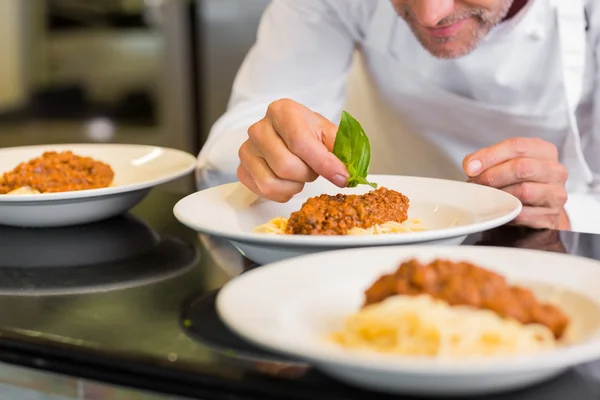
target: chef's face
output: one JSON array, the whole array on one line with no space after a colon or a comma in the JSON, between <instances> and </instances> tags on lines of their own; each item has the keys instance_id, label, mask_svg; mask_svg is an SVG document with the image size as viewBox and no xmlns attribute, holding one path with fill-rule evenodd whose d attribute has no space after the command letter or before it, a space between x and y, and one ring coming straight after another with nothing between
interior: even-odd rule
<instances>
[{"instance_id":1,"label":"chef's face","mask_svg":"<svg viewBox=\"0 0 600 400\"><path fill-rule=\"evenodd\" d=\"M475 49L481 40L491 29L505 18L514 0L391 0L393 6L398 13L408 24L423 47L436 57L451 59L463 56Z\"/></svg>"}]
</instances>

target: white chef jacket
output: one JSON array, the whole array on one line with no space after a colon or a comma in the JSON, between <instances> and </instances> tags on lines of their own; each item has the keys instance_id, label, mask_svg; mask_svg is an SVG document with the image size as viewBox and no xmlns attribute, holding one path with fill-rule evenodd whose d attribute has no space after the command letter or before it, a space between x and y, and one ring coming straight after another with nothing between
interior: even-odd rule
<instances>
[{"instance_id":1,"label":"white chef jacket","mask_svg":"<svg viewBox=\"0 0 600 400\"><path fill-rule=\"evenodd\" d=\"M511 137L541 137L559 147L562 162L569 171L567 211L574 231L600 232L600 84L599 80L600 0L531 0L519 14L495 27L471 54L454 60L437 59L423 49L405 22L397 16L388 0L273 0L263 15L255 44L247 56L236 78L227 111L215 124L199 156L197 180L200 188L235 181L239 147L247 138L247 128L262 118L270 102L282 98L292 98L333 121L338 121L345 102L346 81L355 49L359 49L375 85L386 101L408 125L439 145L459 167L467 154Z\"/></svg>"}]
</instances>

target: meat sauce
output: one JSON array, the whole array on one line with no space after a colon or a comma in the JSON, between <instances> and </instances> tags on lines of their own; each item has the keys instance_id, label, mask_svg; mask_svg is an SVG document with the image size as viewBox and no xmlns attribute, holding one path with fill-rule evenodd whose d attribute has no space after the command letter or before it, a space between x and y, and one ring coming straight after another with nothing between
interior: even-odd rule
<instances>
[{"instance_id":1,"label":"meat sauce","mask_svg":"<svg viewBox=\"0 0 600 400\"><path fill-rule=\"evenodd\" d=\"M408 219L409 198L398 192L381 187L363 195L322 195L308 199L302 206L300 210L291 214L286 227L286 234L309 235L344 235L353 228L366 228L392 221L402 223Z\"/></svg>"},{"instance_id":2,"label":"meat sauce","mask_svg":"<svg viewBox=\"0 0 600 400\"><path fill-rule=\"evenodd\" d=\"M458 263L439 259L425 265L415 260L411 260L402 264L394 274L385 275L378 279L366 292L365 305L381 302L387 298L396 295L416 295L427 294L435 298L446 301L451 305L465 305L493 311L502 317L514 319L524 324L536 323L547 326L558 339L562 336L569 323L569 318L557 307L539 302L530 290L517 286L510 286L502 276L469 263L464 262Z\"/></svg>"},{"instance_id":3,"label":"meat sauce","mask_svg":"<svg viewBox=\"0 0 600 400\"><path fill-rule=\"evenodd\" d=\"M29 187L42 193L63 192L108 187L114 179L114 172L110 166L106 164L88 157L77 156L70 151L63 152L45 152L42 156L20 164L15 169L0 176L0 194L5 194L23 187Z\"/></svg>"}]
</instances>

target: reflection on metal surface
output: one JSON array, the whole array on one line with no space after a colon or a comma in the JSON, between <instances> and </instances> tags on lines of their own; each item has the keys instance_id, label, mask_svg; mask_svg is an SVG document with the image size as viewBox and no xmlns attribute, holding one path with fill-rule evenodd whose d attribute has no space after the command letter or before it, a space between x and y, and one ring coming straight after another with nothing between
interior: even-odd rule
<instances>
[{"instance_id":1,"label":"reflection on metal surface","mask_svg":"<svg viewBox=\"0 0 600 400\"><path fill-rule=\"evenodd\" d=\"M218 291L214 291L198 297L183 307L180 319L182 328L189 336L202 345L207 347L221 356L222 359L266 375L282 378L298 378L305 374L310 368L307 363L295 360L260 349L234 334L221 320L216 310L215 303Z\"/></svg>"},{"instance_id":2,"label":"reflection on metal surface","mask_svg":"<svg viewBox=\"0 0 600 400\"><path fill-rule=\"evenodd\" d=\"M482 233L480 239L473 244L477 245L488 246L510 247L567 253L567 251L563 243L560 231L546 230L536 230L528 228L515 226L505 226Z\"/></svg>"},{"instance_id":3,"label":"reflection on metal surface","mask_svg":"<svg viewBox=\"0 0 600 400\"><path fill-rule=\"evenodd\" d=\"M160 241L158 234L140 220L130 215L120 217L93 224L82 225L62 228L36 229L20 228L0 226L0 268L22 267L31 268L54 267L77 267L115 262L140 255L149 251L158 245Z\"/></svg>"},{"instance_id":4,"label":"reflection on metal surface","mask_svg":"<svg viewBox=\"0 0 600 400\"><path fill-rule=\"evenodd\" d=\"M96 241L100 242L125 235L121 230L127 230L129 239L123 237L120 242L128 247L127 252L134 252L140 247L146 249L124 259L86 266L10 268L2 265L0 256L0 300L4 309L0 316L0 341L2 346L19 351L16 343L40 350L33 357L43 360L50 349L59 351L69 359L82 360L88 365L93 365L99 358L128 362L134 376L138 362L157 371L159 381L164 374L160 371L171 368L175 371L186 370L203 377L232 381L241 380L243 372L217 362L216 357L210 350L197 344L179 328L178 319L181 308L193 294L215 287L207 281L217 268L204 253L194 232L185 228L174 219L171 209L183 195L156 190L131 212L138 217L128 228L121 221L107 232L97 231ZM65 242L63 249L69 249L68 243L74 244L77 237L62 235ZM34 332L38 336L24 335L16 331ZM71 341L82 345L64 344L64 337ZM0 359L6 361L8 356L0 351ZM147 239L135 241L135 236ZM86 230L94 229L91 224Z\"/></svg>"},{"instance_id":5,"label":"reflection on metal surface","mask_svg":"<svg viewBox=\"0 0 600 400\"><path fill-rule=\"evenodd\" d=\"M81 339L77 339L64 336L48 334L43 333L38 331L21 329L17 328L12 328L4 328L4 331L10 332L24 336L34 338L38 337L47 339L57 343L79 346L83 346L87 348L100 348L99 344L87 341Z\"/></svg>"},{"instance_id":6,"label":"reflection on metal surface","mask_svg":"<svg viewBox=\"0 0 600 400\"><path fill-rule=\"evenodd\" d=\"M194 246L170 237L161 237L147 225L134 217L128 215L99 223L75 227L52 229L28 229L0 227L0 295L14 294L19 295L66 294L85 293L115 290L143 285L168 279L184 273L192 268L198 262L198 253Z\"/></svg>"},{"instance_id":7,"label":"reflection on metal surface","mask_svg":"<svg viewBox=\"0 0 600 400\"><path fill-rule=\"evenodd\" d=\"M233 246L229 240L211 236L204 234L199 234L199 239L202 245L211 257L214 263L230 278L232 278L244 272L244 258L237 248Z\"/></svg>"},{"instance_id":8,"label":"reflection on metal surface","mask_svg":"<svg viewBox=\"0 0 600 400\"><path fill-rule=\"evenodd\" d=\"M130 247L148 245L145 250L114 263L95 264L89 267L46 268L42 265L26 268L7 268L3 264L5 246L0 253L0 288L16 276L24 286L14 296L0 295L3 307L0 316L0 360L10 361L8 350L18 353L24 344L29 351L18 354L31 357L38 367L51 371L53 367L48 355L59 349L64 360L70 360L75 374L89 367L105 366L106 360L125 364L128 374L123 374L123 368L107 368L101 372L124 384L164 390L166 381L173 382L166 391L197 386L199 393L187 393L187 397L210 398L288 398L312 400L393 398L349 388L299 363L275 356L267 360L263 351L251 345L236 347L234 334L220 329L214 305L201 312L196 303L215 286L212 277L235 276L249 267L249 263L230 245L224 242L201 238L177 222L170 211L181 196L154 190L135 213L153 226L127 227L129 237L147 235L137 245L129 239L119 239ZM491 396L487 400L560 400L567 398L582 400L598 400L600 392L600 367L595 364L582 367L546 384L514 393ZM103 278L118 282L139 279L140 275L154 276L165 270L173 271L177 276L127 290L95 292L93 287L80 290L80 294L59 296L24 296L20 293L35 293L26 284L34 281L38 291L44 284L58 286L102 283ZM467 239L467 244L527 243L513 240L529 235L516 235L511 227L493 234L475 235ZM600 249L598 236L582 235L579 241L589 249ZM126 235L117 229L108 229L112 239ZM195 257L197 261L192 269L180 266ZM65 235L66 243L76 243L77 237ZM202 339L194 333L193 329L205 329ZM195 244L203 257L197 257L197 253L188 242ZM97 241L107 240L104 233L97 236ZM245 359L239 356L246 352L250 355ZM49 242L53 238L49 235L44 240ZM41 386L37 375L36 388ZM5 244L0 236L0 247Z\"/></svg>"}]
</instances>

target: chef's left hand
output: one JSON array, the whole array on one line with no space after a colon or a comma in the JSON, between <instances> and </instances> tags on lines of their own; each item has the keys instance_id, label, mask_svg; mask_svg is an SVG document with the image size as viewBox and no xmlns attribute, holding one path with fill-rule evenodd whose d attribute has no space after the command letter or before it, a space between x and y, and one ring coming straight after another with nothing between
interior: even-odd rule
<instances>
[{"instance_id":1,"label":"chef's left hand","mask_svg":"<svg viewBox=\"0 0 600 400\"><path fill-rule=\"evenodd\" d=\"M537 138L512 138L478 151L464 158L463 167L468 177L470 182L498 188L515 196L523 203L523 212L512 222L516 224L539 229L556 229L569 230L570 226L569 220L564 208L567 198L565 185L567 178L567 169L559 163L557 148L552 144Z\"/></svg>"}]
</instances>

